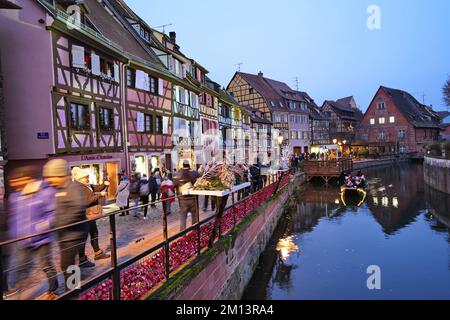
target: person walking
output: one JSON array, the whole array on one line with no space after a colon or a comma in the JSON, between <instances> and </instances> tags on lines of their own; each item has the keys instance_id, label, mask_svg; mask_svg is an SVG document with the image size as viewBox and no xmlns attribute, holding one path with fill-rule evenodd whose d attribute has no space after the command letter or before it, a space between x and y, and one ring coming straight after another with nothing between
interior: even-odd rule
<instances>
[{"instance_id":1,"label":"person walking","mask_svg":"<svg viewBox=\"0 0 450 320\"><path fill-rule=\"evenodd\" d=\"M212 196L205 195L204 198L203 207L203 211L207 211L208 209L209 199L211 199L211 210L214 211L215 209L216 197ZM206 170L203 170L203 168L201 165L198 171L199 177L202 176L211 169L212 165L210 164L209 163L206 167Z\"/></svg>"},{"instance_id":2,"label":"person walking","mask_svg":"<svg viewBox=\"0 0 450 320\"><path fill-rule=\"evenodd\" d=\"M120 210L124 210L129 208L130 187L130 183L128 177L129 176L124 176L119 185L118 188L116 195L116 204L119 208ZM129 215L129 211L125 211L120 214L120 216L122 216Z\"/></svg>"},{"instance_id":3,"label":"person walking","mask_svg":"<svg viewBox=\"0 0 450 320\"><path fill-rule=\"evenodd\" d=\"M82 189L88 205L86 212L86 217L89 221L90 219L89 226L90 243L94 251L94 260L108 259L111 256L107 254L99 247L99 234L96 219L103 215L103 209L99 202L103 198L108 194L104 191L110 183L107 181L100 185L94 186L89 183L89 171L87 170L75 167L73 170L74 179L85 187ZM85 244L80 250L80 267L85 268L94 267L95 265L93 262L89 261L85 252Z\"/></svg>"},{"instance_id":4,"label":"person walking","mask_svg":"<svg viewBox=\"0 0 450 320\"><path fill-rule=\"evenodd\" d=\"M163 206L163 212L167 215L171 214L171 207L172 203L176 200L174 199L175 193L175 187L173 182L171 173L169 173L164 179L164 180L161 184L160 191L161 189L161 198Z\"/></svg>"},{"instance_id":5,"label":"person walking","mask_svg":"<svg viewBox=\"0 0 450 320\"><path fill-rule=\"evenodd\" d=\"M156 195L158 202L161 198L161 192L160 187L164 179L164 178L159 168L156 168L155 171L154 177L155 177L157 185L157 193Z\"/></svg>"},{"instance_id":6,"label":"person walking","mask_svg":"<svg viewBox=\"0 0 450 320\"><path fill-rule=\"evenodd\" d=\"M156 208L156 206L155 204L158 191L159 187L154 173L152 171L150 174L150 177L148 181L150 194L151 196L151 208Z\"/></svg>"},{"instance_id":7,"label":"person walking","mask_svg":"<svg viewBox=\"0 0 450 320\"><path fill-rule=\"evenodd\" d=\"M55 227L62 227L77 223L75 226L71 226L58 231L57 233L59 244L61 259L61 269L64 273L65 285L65 291L69 291L72 284L69 287L69 282L72 271L67 269L75 265L76 256L78 255L81 247L83 247L88 235L89 227L87 223L78 223L83 221L87 222L86 215L86 210L88 206L82 185L76 181L72 181L70 168L66 160L60 159L53 159L46 163L43 169L43 177L52 187L56 188Z\"/></svg>"},{"instance_id":8,"label":"person walking","mask_svg":"<svg viewBox=\"0 0 450 320\"><path fill-rule=\"evenodd\" d=\"M174 184L176 189L179 196L180 216L180 231L184 231L186 229L186 225L188 213L191 213L192 223L193 224L197 223L198 198L196 196L188 195L183 195L183 191L187 190L193 187L198 178L198 174L196 170L191 170L189 161L185 160L183 163L183 167L177 174L174 178Z\"/></svg>"},{"instance_id":9,"label":"person walking","mask_svg":"<svg viewBox=\"0 0 450 320\"><path fill-rule=\"evenodd\" d=\"M144 210L144 220L148 219L147 218L148 206L149 201L150 187L148 179L147 181L147 176L144 174L141 179L139 183L139 189L140 201L145 205Z\"/></svg>"},{"instance_id":10,"label":"person walking","mask_svg":"<svg viewBox=\"0 0 450 320\"><path fill-rule=\"evenodd\" d=\"M139 212L137 208L139 204L140 194L140 190L139 192L140 186L140 177L138 173L137 173L132 176L132 179L130 183L130 200L133 200L134 207L132 211L132 215L135 217L139 217Z\"/></svg>"},{"instance_id":11,"label":"person walking","mask_svg":"<svg viewBox=\"0 0 450 320\"><path fill-rule=\"evenodd\" d=\"M55 200L55 189L51 188L48 184L38 179L40 175L37 167L33 166L28 166L14 170L9 178L9 183L14 192L9 196L10 225L9 229L12 237L15 239L20 238L50 230L54 224ZM57 272L52 260L51 249L51 244L54 240L54 234L49 233L21 241L15 251L17 269L16 270L16 283L22 284L21 282L28 277L33 269L34 260L37 259L41 268L46 275L48 283L48 291L39 299L52 300L57 297L56 292L58 288Z\"/></svg>"}]
</instances>

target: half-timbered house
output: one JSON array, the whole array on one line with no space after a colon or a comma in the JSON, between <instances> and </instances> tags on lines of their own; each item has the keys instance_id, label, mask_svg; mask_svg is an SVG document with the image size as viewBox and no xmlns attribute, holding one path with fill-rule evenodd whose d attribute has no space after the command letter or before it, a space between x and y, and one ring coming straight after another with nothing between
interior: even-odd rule
<instances>
[{"instance_id":1,"label":"half-timbered house","mask_svg":"<svg viewBox=\"0 0 450 320\"><path fill-rule=\"evenodd\" d=\"M335 139L339 141L345 141L350 145L355 139L356 130L361 120L363 115L357 105L353 96L351 96L334 101L330 100L325 100L320 110L330 119L329 127L330 139L334 140Z\"/></svg>"},{"instance_id":2,"label":"half-timbered house","mask_svg":"<svg viewBox=\"0 0 450 320\"><path fill-rule=\"evenodd\" d=\"M282 147L284 156L294 153L308 152L310 146L309 113L309 104L313 101L306 93L293 90L285 83L267 78L261 72L256 75L241 72L237 72L230 82L227 88L241 105L257 109L263 117L273 123L273 128L278 130L283 137Z\"/></svg>"},{"instance_id":3,"label":"half-timbered house","mask_svg":"<svg viewBox=\"0 0 450 320\"><path fill-rule=\"evenodd\" d=\"M126 61L123 48L110 40L108 32L109 16L97 1L86 0L72 8L68 1L19 1L23 9L21 15L4 17L0 22L3 29L9 31L2 34L2 42L11 44L5 59L8 65L15 66L14 70L7 69L8 74L13 74L6 93L7 124L7 134L12 137L11 159L19 166L21 160L33 161L40 164L53 157L65 158L73 166L80 166L90 170L90 180L94 185L108 179L112 183L109 192L110 198L114 197L118 181L118 174L125 169L124 149L122 123L121 94L122 68ZM76 14L71 16L67 13L75 10ZM25 76L31 72L32 76Z\"/></svg>"}]
</instances>

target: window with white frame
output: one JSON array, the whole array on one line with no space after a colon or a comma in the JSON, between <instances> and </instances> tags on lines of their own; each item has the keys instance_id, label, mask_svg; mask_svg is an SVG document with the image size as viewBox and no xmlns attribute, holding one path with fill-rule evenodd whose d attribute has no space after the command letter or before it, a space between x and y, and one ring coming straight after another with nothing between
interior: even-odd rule
<instances>
[{"instance_id":1,"label":"window with white frame","mask_svg":"<svg viewBox=\"0 0 450 320\"><path fill-rule=\"evenodd\" d=\"M395 116L390 116L389 119L389 123L395 123Z\"/></svg>"},{"instance_id":2,"label":"window with white frame","mask_svg":"<svg viewBox=\"0 0 450 320\"><path fill-rule=\"evenodd\" d=\"M371 118L370 120L370 124L373 125L375 125L375 118Z\"/></svg>"},{"instance_id":3,"label":"window with white frame","mask_svg":"<svg viewBox=\"0 0 450 320\"><path fill-rule=\"evenodd\" d=\"M398 137L399 139L403 139L406 138L406 129L398 129Z\"/></svg>"},{"instance_id":4,"label":"window with white frame","mask_svg":"<svg viewBox=\"0 0 450 320\"><path fill-rule=\"evenodd\" d=\"M383 117L379 117L379 124L385 124L385 118Z\"/></svg>"}]
</instances>

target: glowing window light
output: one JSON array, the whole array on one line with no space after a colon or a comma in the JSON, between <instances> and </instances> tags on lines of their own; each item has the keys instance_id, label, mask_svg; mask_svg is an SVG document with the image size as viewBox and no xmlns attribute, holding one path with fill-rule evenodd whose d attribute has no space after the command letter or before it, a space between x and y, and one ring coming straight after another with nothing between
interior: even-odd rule
<instances>
[{"instance_id":1,"label":"glowing window light","mask_svg":"<svg viewBox=\"0 0 450 320\"><path fill-rule=\"evenodd\" d=\"M389 201L388 197L382 197L382 206L385 207L389 207Z\"/></svg>"},{"instance_id":2,"label":"glowing window light","mask_svg":"<svg viewBox=\"0 0 450 320\"><path fill-rule=\"evenodd\" d=\"M379 202L377 197L373 197L373 202L376 206L377 204L378 206Z\"/></svg>"},{"instance_id":3,"label":"glowing window light","mask_svg":"<svg viewBox=\"0 0 450 320\"><path fill-rule=\"evenodd\" d=\"M393 207L398 208L399 204L398 199L397 197L393 197L392 202Z\"/></svg>"}]
</instances>

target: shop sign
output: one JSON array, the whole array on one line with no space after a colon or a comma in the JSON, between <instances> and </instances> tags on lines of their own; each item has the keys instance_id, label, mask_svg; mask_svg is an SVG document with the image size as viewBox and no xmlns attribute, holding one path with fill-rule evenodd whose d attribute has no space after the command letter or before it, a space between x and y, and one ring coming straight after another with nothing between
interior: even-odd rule
<instances>
[{"instance_id":1,"label":"shop sign","mask_svg":"<svg viewBox=\"0 0 450 320\"><path fill-rule=\"evenodd\" d=\"M82 155L81 157L81 161L85 161L102 160L106 160L114 158L110 155L98 155L92 156L86 155Z\"/></svg>"}]
</instances>

